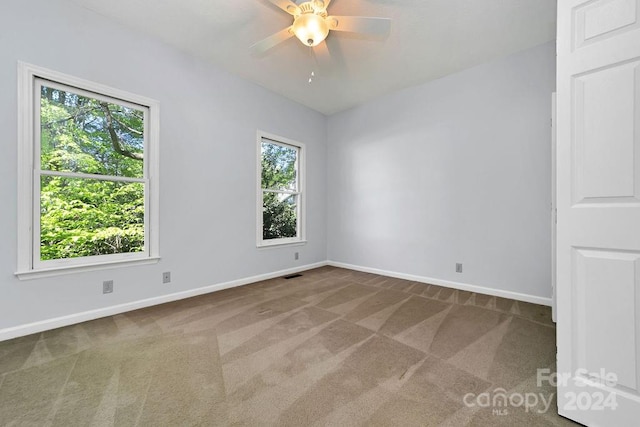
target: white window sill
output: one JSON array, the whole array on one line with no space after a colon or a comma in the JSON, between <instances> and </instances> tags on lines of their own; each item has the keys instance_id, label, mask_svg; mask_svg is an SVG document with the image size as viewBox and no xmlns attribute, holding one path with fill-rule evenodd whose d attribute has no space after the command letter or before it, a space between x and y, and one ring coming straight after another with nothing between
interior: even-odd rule
<instances>
[{"instance_id":1,"label":"white window sill","mask_svg":"<svg viewBox=\"0 0 640 427\"><path fill-rule=\"evenodd\" d=\"M257 246L258 249L263 249L276 247L291 246L299 246L306 245L307 241L308 240L297 240L295 241L281 242L277 241L271 242L266 242L258 243Z\"/></svg>"},{"instance_id":2,"label":"white window sill","mask_svg":"<svg viewBox=\"0 0 640 427\"><path fill-rule=\"evenodd\" d=\"M88 264L38 269L38 270L19 271L14 274L21 280L29 280L33 279L58 276L75 273L93 271L138 265L144 265L155 264L160 261L160 257L148 257L129 260L122 260Z\"/></svg>"}]
</instances>

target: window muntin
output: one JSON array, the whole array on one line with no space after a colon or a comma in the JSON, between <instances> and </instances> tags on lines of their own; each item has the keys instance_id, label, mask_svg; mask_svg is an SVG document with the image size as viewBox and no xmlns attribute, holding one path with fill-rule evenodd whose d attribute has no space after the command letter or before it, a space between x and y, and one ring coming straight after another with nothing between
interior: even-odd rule
<instances>
[{"instance_id":1,"label":"window muntin","mask_svg":"<svg viewBox=\"0 0 640 427\"><path fill-rule=\"evenodd\" d=\"M303 202L302 181L302 145L288 140L284 143L284 138L270 137L262 135L259 139L259 166L260 194L259 201L260 217L258 234L258 246L265 246L290 243L302 241L303 222L302 211Z\"/></svg>"},{"instance_id":2,"label":"window muntin","mask_svg":"<svg viewBox=\"0 0 640 427\"><path fill-rule=\"evenodd\" d=\"M19 63L19 173L18 214L18 278L43 277L78 270L86 270L116 263L149 263L158 261L158 165L159 106L154 100L28 64Z\"/></svg>"}]
</instances>

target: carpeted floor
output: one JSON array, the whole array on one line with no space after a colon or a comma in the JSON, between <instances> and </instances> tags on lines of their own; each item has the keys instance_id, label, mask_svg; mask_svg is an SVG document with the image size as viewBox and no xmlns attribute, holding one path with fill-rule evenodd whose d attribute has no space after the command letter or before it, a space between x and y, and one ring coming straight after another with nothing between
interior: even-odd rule
<instances>
[{"instance_id":1,"label":"carpeted floor","mask_svg":"<svg viewBox=\"0 0 640 427\"><path fill-rule=\"evenodd\" d=\"M336 426L367 425L531 426L574 425L556 414L555 398L545 413L545 402L556 394L550 384L536 385L537 368L555 369L555 328L547 307L326 266L290 280L276 279L80 324L0 343L0 425L100 425L137 426L232 425L332 425ZM526 398L530 406L520 404Z\"/></svg>"}]
</instances>

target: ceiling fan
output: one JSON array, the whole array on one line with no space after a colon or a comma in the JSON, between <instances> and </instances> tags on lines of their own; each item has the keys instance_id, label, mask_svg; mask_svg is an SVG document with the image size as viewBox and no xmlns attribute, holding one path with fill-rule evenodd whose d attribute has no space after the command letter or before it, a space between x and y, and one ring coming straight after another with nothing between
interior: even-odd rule
<instances>
[{"instance_id":1,"label":"ceiling fan","mask_svg":"<svg viewBox=\"0 0 640 427\"><path fill-rule=\"evenodd\" d=\"M253 45L250 49L253 53L260 54L287 40L295 35L303 44L312 48L321 44L326 38L330 30L375 35L384 35L389 32L391 19L387 18L348 16L328 16L327 9L332 0L316 0L306 1L298 5L290 0L267 0L294 17L293 24L289 27L282 30Z\"/></svg>"}]
</instances>

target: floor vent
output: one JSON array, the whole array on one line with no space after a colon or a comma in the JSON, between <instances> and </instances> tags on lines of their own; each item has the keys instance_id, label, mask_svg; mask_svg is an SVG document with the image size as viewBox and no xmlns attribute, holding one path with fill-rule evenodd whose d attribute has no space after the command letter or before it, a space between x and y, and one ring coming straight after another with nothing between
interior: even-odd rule
<instances>
[{"instance_id":1,"label":"floor vent","mask_svg":"<svg viewBox=\"0 0 640 427\"><path fill-rule=\"evenodd\" d=\"M303 275L301 274L293 274L285 276L284 275L284 279L291 279L295 278L300 277Z\"/></svg>"}]
</instances>

